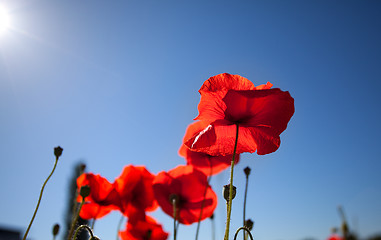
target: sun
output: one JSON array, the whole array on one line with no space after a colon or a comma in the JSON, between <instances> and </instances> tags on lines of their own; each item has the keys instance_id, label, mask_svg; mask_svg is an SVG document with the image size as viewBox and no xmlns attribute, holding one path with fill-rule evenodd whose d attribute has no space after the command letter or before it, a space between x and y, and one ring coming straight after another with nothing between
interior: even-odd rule
<instances>
[{"instance_id":1,"label":"sun","mask_svg":"<svg viewBox=\"0 0 381 240\"><path fill-rule=\"evenodd\" d=\"M0 35L7 31L9 29L10 25L10 19L7 11L6 8L0 5Z\"/></svg>"}]
</instances>

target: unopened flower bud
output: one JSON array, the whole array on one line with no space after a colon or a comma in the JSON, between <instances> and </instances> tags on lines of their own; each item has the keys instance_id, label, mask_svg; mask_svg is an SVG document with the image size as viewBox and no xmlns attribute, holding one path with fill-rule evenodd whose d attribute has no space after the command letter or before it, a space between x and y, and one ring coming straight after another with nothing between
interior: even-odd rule
<instances>
[{"instance_id":1,"label":"unopened flower bud","mask_svg":"<svg viewBox=\"0 0 381 240\"><path fill-rule=\"evenodd\" d=\"M59 146L58 146L54 148L54 154L56 157L57 158L58 158L62 155L63 149Z\"/></svg>"},{"instance_id":2,"label":"unopened flower bud","mask_svg":"<svg viewBox=\"0 0 381 240\"><path fill-rule=\"evenodd\" d=\"M86 168L86 164L80 164L79 169L81 174L82 173L84 172Z\"/></svg>"},{"instance_id":3,"label":"unopened flower bud","mask_svg":"<svg viewBox=\"0 0 381 240\"><path fill-rule=\"evenodd\" d=\"M223 190L223 195L225 200L228 201L229 201L229 195L230 189L230 185L224 185ZM232 199L234 199L236 194L236 188L237 187L233 186L232 193Z\"/></svg>"},{"instance_id":4,"label":"unopened flower bud","mask_svg":"<svg viewBox=\"0 0 381 240\"><path fill-rule=\"evenodd\" d=\"M81 195L84 199L85 198L90 195L91 190L90 187L91 186L84 185L86 186L82 186L80 189L80 197Z\"/></svg>"},{"instance_id":5,"label":"unopened flower bud","mask_svg":"<svg viewBox=\"0 0 381 240\"><path fill-rule=\"evenodd\" d=\"M58 225L60 224L55 224L53 227L52 231L53 235L54 236L58 235L60 226Z\"/></svg>"},{"instance_id":6,"label":"unopened flower bud","mask_svg":"<svg viewBox=\"0 0 381 240\"><path fill-rule=\"evenodd\" d=\"M249 167L248 168L247 166L244 170L244 172L247 178L250 174L251 170Z\"/></svg>"},{"instance_id":7,"label":"unopened flower bud","mask_svg":"<svg viewBox=\"0 0 381 240\"><path fill-rule=\"evenodd\" d=\"M253 229L254 223L251 219L247 219L246 221L245 219L245 227L249 229L251 231Z\"/></svg>"}]
</instances>

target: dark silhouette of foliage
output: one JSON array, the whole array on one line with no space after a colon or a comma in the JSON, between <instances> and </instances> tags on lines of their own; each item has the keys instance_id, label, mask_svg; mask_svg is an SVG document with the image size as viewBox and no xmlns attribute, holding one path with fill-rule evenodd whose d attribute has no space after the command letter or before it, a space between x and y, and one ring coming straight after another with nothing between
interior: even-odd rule
<instances>
[{"instance_id":1,"label":"dark silhouette of foliage","mask_svg":"<svg viewBox=\"0 0 381 240\"><path fill-rule=\"evenodd\" d=\"M85 167L86 167L84 163L80 162L75 165L72 177L70 180L70 183L68 191L68 199L67 208L65 216L65 221L63 240L67 240L72 221L79 205L80 204L76 202L77 194L77 187L76 180L83 172L84 174ZM88 235L87 231L81 231L77 238L79 240L86 240L88 239ZM77 224L77 226L83 225L87 225L89 221L79 218Z\"/></svg>"}]
</instances>

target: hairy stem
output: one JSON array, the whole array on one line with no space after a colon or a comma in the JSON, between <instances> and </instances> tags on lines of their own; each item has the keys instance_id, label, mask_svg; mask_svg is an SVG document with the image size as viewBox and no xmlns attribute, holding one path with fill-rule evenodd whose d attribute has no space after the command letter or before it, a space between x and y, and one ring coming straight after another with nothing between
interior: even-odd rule
<instances>
[{"instance_id":1,"label":"hairy stem","mask_svg":"<svg viewBox=\"0 0 381 240\"><path fill-rule=\"evenodd\" d=\"M37 205L35 209L34 213L27 229L24 235L23 240L25 240L27 236L33 222L38 210L42 197L45 186L53 174L57 165L59 156L56 156L55 164L54 165L53 169L50 174L45 181L41 189L41 190Z\"/></svg>"},{"instance_id":2,"label":"hairy stem","mask_svg":"<svg viewBox=\"0 0 381 240\"><path fill-rule=\"evenodd\" d=\"M236 124L236 136L232 159L231 163L230 178L229 197L227 205L227 216L225 233L224 240L228 240L229 238L230 219L231 215L232 203L233 183L233 175L235 159L236 151L238 142L238 138L239 126L240 125Z\"/></svg>"},{"instance_id":3,"label":"hairy stem","mask_svg":"<svg viewBox=\"0 0 381 240\"><path fill-rule=\"evenodd\" d=\"M70 240L73 234L75 226L78 220L79 216L79 214L83 205L85 202L85 198L82 198L82 201L80 205L73 221L68 235L68 240ZM89 227L85 225L80 225L82 226L86 226L88 229ZM79 229L77 229L76 234L78 230Z\"/></svg>"},{"instance_id":4,"label":"hairy stem","mask_svg":"<svg viewBox=\"0 0 381 240\"><path fill-rule=\"evenodd\" d=\"M91 228L86 225L82 225L78 227L75 232L73 239L76 240L77 236L77 235L81 229L82 230L84 228L89 232L91 237L90 239L92 239L94 236L92 231Z\"/></svg>"},{"instance_id":5,"label":"hairy stem","mask_svg":"<svg viewBox=\"0 0 381 240\"><path fill-rule=\"evenodd\" d=\"M246 213L246 201L247 197L248 181L248 175L246 175L246 179L245 190L244 199L243 214L243 226L245 226L246 216L245 217ZM247 235L245 231L243 233L244 240L248 239L247 238Z\"/></svg>"},{"instance_id":6,"label":"hairy stem","mask_svg":"<svg viewBox=\"0 0 381 240\"><path fill-rule=\"evenodd\" d=\"M116 240L119 240L119 233L121 225L125 217L123 216L125 215L122 215L118 224L117 231Z\"/></svg>"},{"instance_id":7,"label":"hairy stem","mask_svg":"<svg viewBox=\"0 0 381 240\"><path fill-rule=\"evenodd\" d=\"M177 203L175 198L172 199L173 210L174 226L174 240L176 240L177 230L176 220L177 218Z\"/></svg>"},{"instance_id":8,"label":"hairy stem","mask_svg":"<svg viewBox=\"0 0 381 240\"><path fill-rule=\"evenodd\" d=\"M212 157L210 155L208 158L208 161L210 165L210 171L208 179L206 184L202 203L199 217L197 227L195 240L198 240L198 237L199 231L202 215L205 202L206 195L209 184L211 180L211 178L213 171L211 162L210 158Z\"/></svg>"}]
</instances>

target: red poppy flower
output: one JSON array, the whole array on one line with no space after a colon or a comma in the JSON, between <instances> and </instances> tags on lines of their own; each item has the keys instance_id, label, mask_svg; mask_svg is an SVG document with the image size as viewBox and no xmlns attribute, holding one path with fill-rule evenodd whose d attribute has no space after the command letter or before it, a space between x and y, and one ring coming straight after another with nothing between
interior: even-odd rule
<instances>
[{"instance_id":1,"label":"red poppy flower","mask_svg":"<svg viewBox=\"0 0 381 240\"><path fill-rule=\"evenodd\" d=\"M202 208L202 212L201 220L202 220L211 216L217 205L217 197L207 181L207 176L200 171L190 166L179 166L167 172L160 172L155 178L153 182L153 187L156 198L163 211L173 218L173 206L170 199L173 195L177 197L178 201L176 206L178 210L176 219L181 223L186 224L190 224L198 222Z\"/></svg>"},{"instance_id":2,"label":"red poppy flower","mask_svg":"<svg viewBox=\"0 0 381 240\"><path fill-rule=\"evenodd\" d=\"M120 197L121 201L121 205L120 205L122 213L126 216L129 217L129 221L145 219L145 212L155 210L158 206L153 193L152 184L154 177L145 167L137 167L130 165L124 168L120 176L115 180L114 185L115 190L117 191Z\"/></svg>"},{"instance_id":3,"label":"red poppy flower","mask_svg":"<svg viewBox=\"0 0 381 240\"><path fill-rule=\"evenodd\" d=\"M85 198L85 203L82 207L80 213L80 217L84 219L98 219L106 215L113 210L118 210L119 197L117 192L114 189L112 184L108 180L104 178L99 175L95 175L91 173L85 173L77 178L77 186L79 191L82 186L90 186L90 195ZM78 202L82 202L82 197L79 195L77 199Z\"/></svg>"},{"instance_id":4,"label":"red poppy flower","mask_svg":"<svg viewBox=\"0 0 381 240\"><path fill-rule=\"evenodd\" d=\"M286 129L288 123L294 112L294 99L290 96L289 92L284 92L277 88L271 89L272 84L270 83L256 87L247 79L238 75L233 75L225 73L210 78L205 82L199 91L201 95L201 100L198 106L199 114L195 119L211 123L204 129L185 141L185 144L193 151L203 152L212 155L232 155L236 138L236 124L239 128L239 133L237 149L236 153L248 152L252 153L256 151L260 155L268 154L277 150L280 144L280 139L279 135Z\"/></svg>"},{"instance_id":5,"label":"red poppy flower","mask_svg":"<svg viewBox=\"0 0 381 240\"><path fill-rule=\"evenodd\" d=\"M122 240L164 240L168 238L168 233L164 232L161 225L157 223L154 219L148 216L147 215L145 220L140 220L133 224L129 222L127 224L126 230L124 231L120 231L119 234Z\"/></svg>"},{"instance_id":6,"label":"red poppy flower","mask_svg":"<svg viewBox=\"0 0 381 240\"><path fill-rule=\"evenodd\" d=\"M231 165L232 155L222 156L212 156L206 153L200 152L196 152L192 151L186 146L183 143L179 151L179 155L185 158L188 165L191 165L201 171L208 176L212 175L217 174L229 167ZM203 121L197 121L197 122L190 124L187 129L184 137L184 141L192 137L192 136L206 128L210 123ZM236 155L235 160L236 165L239 161L239 155Z\"/></svg>"}]
</instances>

